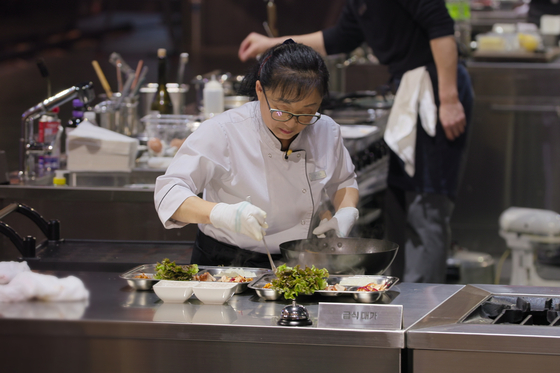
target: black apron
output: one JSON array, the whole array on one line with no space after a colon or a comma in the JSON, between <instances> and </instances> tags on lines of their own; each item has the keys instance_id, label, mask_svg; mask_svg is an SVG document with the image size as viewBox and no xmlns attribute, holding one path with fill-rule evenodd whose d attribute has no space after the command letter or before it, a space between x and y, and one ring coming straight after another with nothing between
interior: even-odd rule
<instances>
[{"instance_id":1,"label":"black apron","mask_svg":"<svg viewBox=\"0 0 560 373\"><path fill-rule=\"evenodd\" d=\"M243 267L266 268L270 268L270 262L267 255L262 253L254 252L240 248L236 246L224 243L206 235L202 231L198 230L191 258L191 263L200 265L213 266L226 266ZM272 258L275 262L283 257L279 254L272 254Z\"/></svg>"}]
</instances>

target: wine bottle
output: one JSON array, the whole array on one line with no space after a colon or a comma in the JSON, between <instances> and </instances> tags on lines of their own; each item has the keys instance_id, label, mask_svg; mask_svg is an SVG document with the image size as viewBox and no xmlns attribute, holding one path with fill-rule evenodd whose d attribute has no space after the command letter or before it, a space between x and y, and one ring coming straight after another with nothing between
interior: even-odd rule
<instances>
[{"instance_id":1,"label":"wine bottle","mask_svg":"<svg viewBox=\"0 0 560 373\"><path fill-rule=\"evenodd\" d=\"M166 49L160 48L157 53L158 57L158 87L151 105L151 111L157 111L161 114L173 114L173 105L169 93L167 89L167 60Z\"/></svg>"}]
</instances>

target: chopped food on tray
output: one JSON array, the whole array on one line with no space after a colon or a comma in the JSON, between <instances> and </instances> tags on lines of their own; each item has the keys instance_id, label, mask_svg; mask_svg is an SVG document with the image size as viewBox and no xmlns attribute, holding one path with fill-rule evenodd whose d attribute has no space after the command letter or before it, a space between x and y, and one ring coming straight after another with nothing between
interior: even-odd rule
<instances>
[{"instance_id":1,"label":"chopped food on tray","mask_svg":"<svg viewBox=\"0 0 560 373\"><path fill-rule=\"evenodd\" d=\"M329 291L345 291L346 289L347 288L339 284L333 284L335 285L330 285L325 288L324 290Z\"/></svg>"},{"instance_id":2,"label":"chopped food on tray","mask_svg":"<svg viewBox=\"0 0 560 373\"><path fill-rule=\"evenodd\" d=\"M217 281L222 282L228 282L241 283L250 282L254 279L249 277L244 277L240 275L233 277L226 276L224 275Z\"/></svg>"},{"instance_id":3,"label":"chopped food on tray","mask_svg":"<svg viewBox=\"0 0 560 373\"><path fill-rule=\"evenodd\" d=\"M323 290L328 286L326 279L329 275L328 270L316 268L315 266L302 268L298 265L294 267L289 267L284 264L277 268L276 275L276 279L272 280L272 288L276 289L279 293L284 294L284 299L295 299L295 297L301 294L311 295L317 290Z\"/></svg>"},{"instance_id":4,"label":"chopped food on tray","mask_svg":"<svg viewBox=\"0 0 560 373\"><path fill-rule=\"evenodd\" d=\"M341 285L348 286L365 286L373 282L374 278L370 276L350 276L352 277L347 277L343 278L340 282Z\"/></svg>"},{"instance_id":5,"label":"chopped food on tray","mask_svg":"<svg viewBox=\"0 0 560 373\"><path fill-rule=\"evenodd\" d=\"M140 273L142 274L139 274L135 276L134 277L134 278L141 279L150 279L152 278L144 273Z\"/></svg>"},{"instance_id":6,"label":"chopped food on tray","mask_svg":"<svg viewBox=\"0 0 560 373\"><path fill-rule=\"evenodd\" d=\"M155 279L164 280L169 280L188 281L193 280L193 276L198 273L198 264L181 265L177 265L174 261L172 262L166 257L160 264L159 261L156 265L156 272L154 276Z\"/></svg>"},{"instance_id":7,"label":"chopped food on tray","mask_svg":"<svg viewBox=\"0 0 560 373\"><path fill-rule=\"evenodd\" d=\"M193 276L193 280L197 281L208 282L212 282L216 281L216 278L209 273L207 272L206 272L199 275L195 275Z\"/></svg>"},{"instance_id":8,"label":"chopped food on tray","mask_svg":"<svg viewBox=\"0 0 560 373\"><path fill-rule=\"evenodd\" d=\"M228 269L222 273L220 273L224 276L231 277L241 276L247 278L252 278L256 277L256 272L252 271L245 270L241 268L232 268Z\"/></svg>"},{"instance_id":9,"label":"chopped food on tray","mask_svg":"<svg viewBox=\"0 0 560 373\"><path fill-rule=\"evenodd\" d=\"M385 290L386 286L386 284L382 284L370 283L364 286L358 287L357 291L363 291L367 292L376 291L381 291Z\"/></svg>"}]
</instances>

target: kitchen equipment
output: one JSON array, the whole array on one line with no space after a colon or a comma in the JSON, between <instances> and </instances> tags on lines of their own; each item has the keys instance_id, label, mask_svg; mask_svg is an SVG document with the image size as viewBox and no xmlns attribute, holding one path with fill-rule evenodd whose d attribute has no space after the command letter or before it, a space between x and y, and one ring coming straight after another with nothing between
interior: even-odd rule
<instances>
[{"instance_id":1,"label":"kitchen equipment","mask_svg":"<svg viewBox=\"0 0 560 373\"><path fill-rule=\"evenodd\" d=\"M560 361L560 328L558 328L560 301L557 289L550 287L487 285L466 285L421 319L407 332L407 346L413 357L413 372L429 373L449 372L452 363L460 368L453 368L453 372L520 372L524 371L539 372L555 371Z\"/></svg>"},{"instance_id":2,"label":"kitchen equipment","mask_svg":"<svg viewBox=\"0 0 560 373\"><path fill-rule=\"evenodd\" d=\"M330 275L327 281L328 285L342 284L346 289L344 290L318 290L314 293L326 297L339 299L345 302L349 302L349 296L359 303L372 303L376 302L386 295L399 280L397 277L376 275ZM277 300L284 297L276 289L270 288L265 288L266 284L270 283L275 279L275 275L269 273L257 278L249 284L249 288L255 290L258 296L266 300ZM357 287L367 285L372 283L377 285L378 291L358 291Z\"/></svg>"},{"instance_id":3,"label":"kitchen equipment","mask_svg":"<svg viewBox=\"0 0 560 373\"><path fill-rule=\"evenodd\" d=\"M307 310L304 306L296 304L296 301L294 300L291 305L287 306L282 309L280 318L277 323L278 325L283 326L305 326L312 325L312 321L310 318L309 312Z\"/></svg>"},{"instance_id":4,"label":"kitchen equipment","mask_svg":"<svg viewBox=\"0 0 560 373\"><path fill-rule=\"evenodd\" d=\"M166 303L183 303L192 296L194 287L198 286L199 282L193 281L176 281L162 280L153 286L153 290L160 299Z\"/></svg>"},{"instance_id":5,"label":"kitchen equipment","mask_svg":"<svg viewBox=\"0 0 560 373\"><path fill-rule=\"evenodd\" d=\"M197 129L201 122L199 116L187 115L166 115L153 113L143 117L141 120L147 136L149 151L152 156L165 157L173 157L178 149L189 135Z\"/></svg>"},{"instance_id":6,"label":"kitchen equipment","mask_svg":"<svg viewBox=\"0 0 560 373\"><path fill-rule=\"evenodd\" d=\"M85 82L62 91L51 97L30 108L22 114L20 130L19 157L19 173L20 183L24 184L26 180L31 179L35 176L29 166L33 164L34 154L40 154L46 151L45 145L35 143L33 131L33 120L38 118L43 114L52 110L52 109L72 100L78 97L85 105L95 98L92 82Z\"/></svg>"},{"instance_id":7,"label":"kitchen equipment","mask_svg":"<svg viewBox=\"0 0 560 373\"><path fill-rule=\"evenodd\" d=\"M138 102L136 98L132 97L123 97L121 93L117 93L112 95L110 99L102 101L95 105L94 109L95 113L99 115L99 123L100 127L128 136L134 136L141 132L139 127L138 108Z\"/></svg>"},{"instance_id":8,"label":"kitchen equipment","mask_svg":"<svg viewBox=\"0 0 560 373\"><path fill-rule=\"evenodd\" d=\"M251 281L238 283L235 293L238 294L243 293L247 288L250 283L263 274L270 273L269 269L262 268L242 267L235 267L213 266L198 266L201 271L210 273L214 277L218 280L223 276L234 277L238 274L246 275L243 277L251 277Z\"/></svg>"},{"instance_id":9,"label":"kitchen equipment","mask_svg":"<svg viewBox=\"0 0 560 373\"><path fill-rule=\"evenodd\" d=\"M201 113L203 110L203 90L206 83L210 81L213 75L217 77L215 78L222 84L224 92L224 108L229 109L241 105L250 100L245 96L236 96L240 85L244 77L243 75L233 75L228 72L224 72L220 70L214 70L202 75L197 75L191 82L196 92L196 102L197 108ZM238 98L228 99L228 96L235 96Z\"/></svg>"},{"instance_id":10,"label":"kitchen equipment","mask_svg":"<svg viewBox=\"0 0 560 373\"><path fill-rule=\"evenodd\" d=\"M233 96L224 96L224 109L227 109L225 110L236 108L241 106L250 101L250 98L247 96L241 96L235 95Z\"/></svg>"},{"instance_id":11,"label":"kitchen equipment","mask_svg":"<svg viewBox=\"0 0 560 373\"><path fill-rule=\"evenodd\" d=\"M126 272L121 274L119 277L126 280L128 285L132 288L136 290L150 290L154 285L160 281L160 280L153 278L156 271L155 264L146 264L135 267Z\"/></svg>"},{"instance_id":12,"label":"kitchen equipment","mask_svg":"<svg viewBox=\"0 0 560 373\"><path fill-rule=\"evenodd\" d=\"M265 247L267 254L271 267L272 270L275 274L276 270L276 267L270 253L270 251L266 242L264 235L263 236L263 243Z\"/></svg>"},{"instance_id":13,"label":"kitchen equipment","mask_svg":"<svg viewBox=\"0 0 560 373\"><path fill-rule=\"evenodd\" d=\"M99 61L93 60L92 62L92 66L93 66L97 76L101 83L103 88L105 91L108 98L112 98L112 90L98 62Z\"/></svg>"},{"instance_id":14,"label":"kitchen equipment","mask_svg":"<svg viewBox=\"0 0 560 373\"><path fill-rule=\"evenodd\" d=\"M302 266L314 266L318 268L326 268L330 274L363 274L378 275L383 273L390 265L396 256L398 245L390 241L374 239L354 238L319 238L303 240L294 240L280 244L280 250L288 266L294 266L298 264Z\"/></svg>"},{"instance_id":15,"label":"kitchen equipment","mask_svg":"<svg viewBox=\"0 0 560 373\"><path fill-rule=\"evenodd\" d=\"M277 23L277 12L276 5L273 0L267 0L267 24L271 34L274 37L278 37L279 33L278 34Z\"/></svg>"},{"instance_id":16,"label":"kitchen equipment","mask_svg":"<svg viewBox=\"0 0 560 373\"><path fill-rule=\"evenodd\" d=\"M177 77L177 84L179 85L183 84L185 70L186 64L187 64L189 59L189 54L185 52L180 54L179 63L179 65Z\"/></svg>"},{"instance_id":17,"label":"kitchen equipment","mask_svg":"<svg viewBox=\"0 0 560 373\"><path fill-rule=\"evenodd\" d=\"M511 249L512 261L512 272L510 280L511 285L556 286L560 286L560 281L545 280L538 274L535 263L535 256L537 249L546 250L556 250L560 245L560 214L549 210L514 207L510 207L503 212L500 217L500 235L506 240L507 246Z\"/></svg>"}]
</instances>

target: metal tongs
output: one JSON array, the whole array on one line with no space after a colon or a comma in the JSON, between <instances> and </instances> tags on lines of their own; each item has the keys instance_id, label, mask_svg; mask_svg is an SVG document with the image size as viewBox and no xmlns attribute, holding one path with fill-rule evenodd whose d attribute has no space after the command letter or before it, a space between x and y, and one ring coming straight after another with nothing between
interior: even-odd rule
<instances>
[{"instance_id":1,"label":"metal tongs","mask_svg":"<svg viewBox=\"0 0 560 373\"><path fill-rule=\"evenodd\" d=\"M275 274L276 272L276 267L274 263L267 244L265 238L266 233L263 228L262 233L263 237L262 238L263 243L267 252L267 253L271 267L271 268ZM247 196L246 199L246 201L252 204L251 196Z\"/></svg>"},{"instance_id":2,"label":"metal tongs","mask_svg":"<svg viewBox=\"0 0 560 373\"><path fill-rule=\"evenodd\" d=\"M267 252L268 257L271 265L271 268L275 274L277 270L272 258L267 244L264 236L265 232L263 230L263 236L262 240Z\"/></svg>"}]
</instances>

